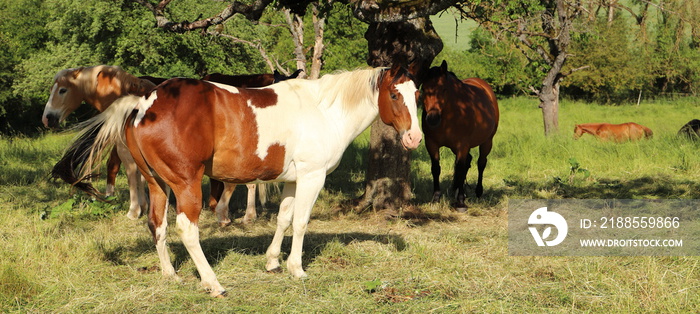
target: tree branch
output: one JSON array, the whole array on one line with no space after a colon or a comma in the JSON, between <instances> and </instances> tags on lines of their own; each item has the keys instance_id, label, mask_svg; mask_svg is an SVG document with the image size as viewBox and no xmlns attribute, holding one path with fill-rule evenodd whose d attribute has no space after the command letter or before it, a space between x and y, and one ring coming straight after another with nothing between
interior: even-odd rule
<instances>
[{"instance_id":1,"label":"tree branch","mask_svg":"<svg viewBox=\"0 0 700 314\"><path fill-rule=\"evenodd\" d=\"M359 0L354 3L354 13L355 17L366 23L372 23L397 22L409 20L417 18L427 17L438 13L456 4L460 0L433 0L429 1L413 0Z\"/></svg>"},{"instance_id":2,"label":"tree branch","mask_svg":"<svg viewBox=\"0 0 700 314\"><path fill-rule=\"evenodd\" d=\"M258 21L264 10L273 0L257 0L252 4L245 4L238 1L234 1L219 13L211 17L191 22L186 21L178 22L174 22L169 20L165 13L165 8L174 0L162 0L155 6L148 0L131 0L140 4L152 12L157 22L157 26L172 32L181 33L198 29L205 29L211 26L221 24L236 14L241 14L251 21Z\"/></svg>"}]
</instances>

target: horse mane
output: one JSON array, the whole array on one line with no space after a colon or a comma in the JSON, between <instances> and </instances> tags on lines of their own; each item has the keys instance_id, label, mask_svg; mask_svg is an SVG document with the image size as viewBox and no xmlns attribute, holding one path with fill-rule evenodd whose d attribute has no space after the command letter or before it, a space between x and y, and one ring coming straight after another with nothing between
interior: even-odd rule
<instances>
[{"instance_id":1,"label":"horse mane","mask_svg":"<svg viewBox=\"0 0 700 314\"><path fill-rule=\"evenodd\" d=\"M371 68L367 69L360 69L352 71L343 71L325 75L317 80L320 92L319 99L324 99L328 101L320 101L318 105L325 104L329 106L339 100L345 108L350 109L374 100L374 96L378 90L378 83L387 68Z\"/></svg>"}]
</instances>

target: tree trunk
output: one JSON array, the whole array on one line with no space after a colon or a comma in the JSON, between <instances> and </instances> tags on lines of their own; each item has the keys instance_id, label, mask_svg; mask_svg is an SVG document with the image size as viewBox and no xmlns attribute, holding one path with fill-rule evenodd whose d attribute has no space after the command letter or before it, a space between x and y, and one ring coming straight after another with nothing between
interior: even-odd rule
<instances>
[{"instance_id":1,"label":"tree trunk","mask_svg":"<svg viewBox=\"0 0 700 314\"><path fill-rule=\"evenodd\" d=\"M312 3L312 14L315 38L312 60L311 71L309 75L309 79L314 79L319 78L322 65L322 57L325 46L323 42L325 25L326 18L326 14L323 14L319 9L319 3Z\"/></svg>"},{"instance_id":2,"label":"tree trunk","mask_svg":"<svg viewBox=\"0 0 700 314\"><path fill-rule=\"evenodd\" d=\"M371 205L375 210L399 208L411 200L413 196L410 180L410 158L411 152L405 150L400 143L398 135L393 128L384 124L379 119L372 124L367 175L365 193L361 200L359 207L366 208ZM408 21L371 23L365 35L369 48L368 64L373 67L390 66L395 63L401 63L411 68L415 77L420 77L421 73L427 69L436 55L442 50L442 42L432 26L429 18L417 18Z\"/></svg>"},{"instance_id":3,"label":"tree trunk","mask_svg":"<svg viewBox=\"0 0 700 314\"><path fill-rule=\"evenodd\" d=\"M304 28L303 21L302 17L292 12L289 8L284 11L285 16L292 38L295 47L294 52L296 59L296 68L304 71L299 75L299 78L306 78L306 57L304 53L303 47L304 43Z\"/></svg>"},{"instance_id":4,"label":"tree trunk","mask_svg":"<svg viewBox=\"0 0 700 314\"><path fill-rule=\"evenodd\" d=\"M540 107L542 111L544 126L544 133L548 136L557 133L559 128L558 121L559 97L559 84L557 83L552 86L544 86L539 94L540 103Z\"/></svg>"}]
</instances>

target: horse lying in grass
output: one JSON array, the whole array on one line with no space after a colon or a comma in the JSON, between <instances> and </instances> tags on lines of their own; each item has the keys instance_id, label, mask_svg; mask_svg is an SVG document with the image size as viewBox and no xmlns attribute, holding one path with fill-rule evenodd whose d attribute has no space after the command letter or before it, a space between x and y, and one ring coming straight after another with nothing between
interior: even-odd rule
<instances>
[{"instance_id":1,"label":"horse lying in grass","mask_svg":"<svg viewBox=\"0 0 700 314\"><path fill-rule=\"evenodd\" d=\"M678 132L678 136L681 137L693 140L699 140L700 138L700 120L696 119L694 119L686 123L683 127L682 126Z\"/></svg>"},{"instance_id":2,"label":"horse lying in grass","mask_svg":"<svg viewBox=\"0 0 700 314\"><path fill-rule=\"evenodd\" d=\"M101 152L123 138L148 184L150 196L149 227L155 241L163 274L168 277L177 277L166 246L167 206L166 189L171 188L177 200L177 227L183 243L196 266L203 286L213 296L225 296L225 289L220 285L201 248L198 224L202 200L201 182L203 175L230 183L267 182L272 181L285 182L275 235L267 251L267 271L277 271L280 267L279 257L285 230L291 225L293 229L292 247L287 262L287 268L294 277L306 277L301 260L303 240L312 209L328 174L337 167L346 149L378 116L400 134L402 145L407 149L417 149L422 137L418 122L415 96L417 89L408 71L402 67L359 70L324 76L317 80L293 79L257 89L247 89L192 79L171 79L160 85L145 97L125 96L116 101L108 110L89 121L82 134L66 153L87 156L84 160L76 160L75 169L82 169L83 177L89 177L101 158Z\"/></svg>"},{"instance_id":3,"label":"horse lying in grass","mask_svg":"<svg viewBox=\"0 0 700 314\"><path fill-rule=\"evenodd\" d=\"M589 123L576 125L574 131L574 139L578 139L584 134L588 133L604 141L611 141L619 143L629 141L634 141L645 138L648 139L653 137L653 133L651 129L642 125L631 122L619 124L599 123Z\"/></svg>"}]
</instances>

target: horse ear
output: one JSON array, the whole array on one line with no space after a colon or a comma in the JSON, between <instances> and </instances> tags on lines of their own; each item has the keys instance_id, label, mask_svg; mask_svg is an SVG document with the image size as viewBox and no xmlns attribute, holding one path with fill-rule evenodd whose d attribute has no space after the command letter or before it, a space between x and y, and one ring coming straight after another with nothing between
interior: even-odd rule
<instances>
[{"instance_id":1,"label":"horse ear","mask_svg":"<svg viewBox=\"0 0 700 314\"><path fill-rule=\"evenodd\" d=\"M443 61L440 67L441 67L441 71L446 72L447 72L448 67L447 64L446 60L443 60Z\"/></svg>"},{"instance_id":2,"label":"horse ear","mask_svg":"<svg viewBox=\"0 0 700 314\"><path fill-rule=\"evenodd\" d=\"M72 75L74 79L77 79L79 75L80 75L84 68L85 67L80 67L72 70Z\"/></svg>"}]
</instances>

